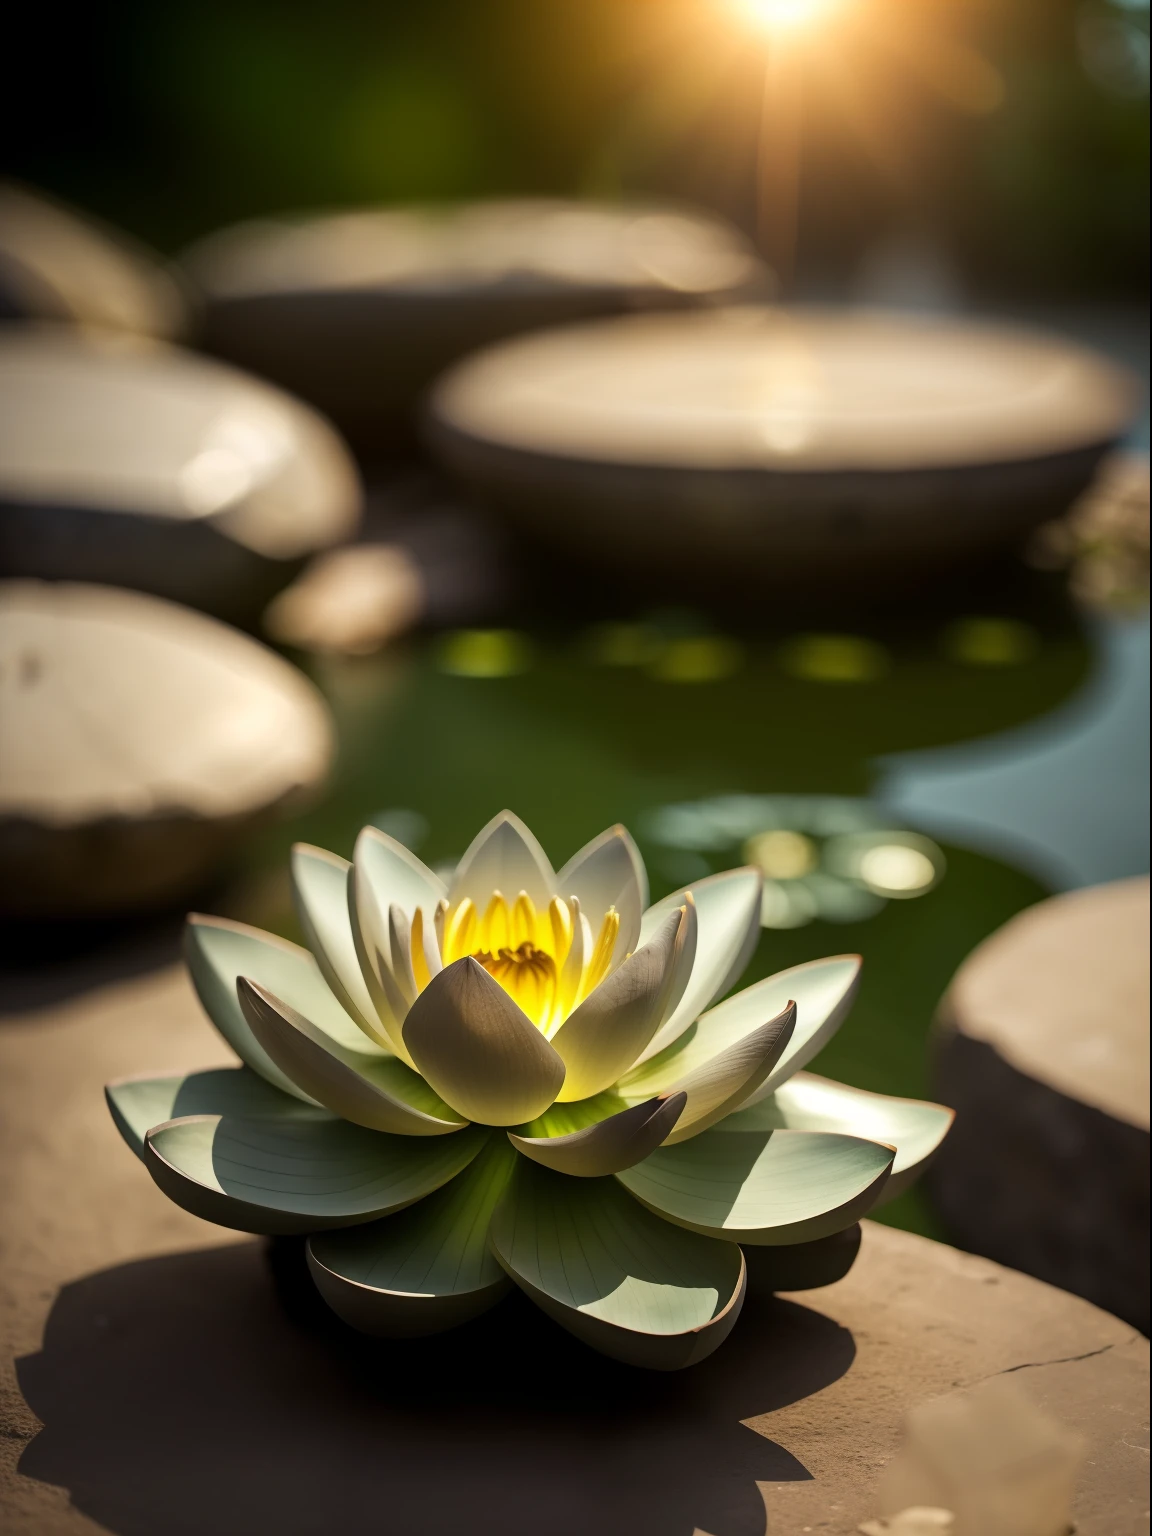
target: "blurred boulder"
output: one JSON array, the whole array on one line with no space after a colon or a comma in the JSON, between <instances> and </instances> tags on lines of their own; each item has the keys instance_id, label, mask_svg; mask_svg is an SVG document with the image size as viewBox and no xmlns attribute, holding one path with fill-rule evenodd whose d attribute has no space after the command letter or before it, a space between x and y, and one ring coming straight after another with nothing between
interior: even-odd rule
<instances>
[{"instance_id":1,"label":"blurred boulder","mask_svg":"<svg viewBox=\"0 0 1152 1536\"><path fill-rule=\"evenodd\" d=\"M215 234L188 251L184 265L203 302L202 340L207 349L281 383L325 410L369 453L397 429L426 386L444 367L482 345L534 328L637 308L694 305L764 288L766 271L741 233L713 218L666 207L568 202L541 199L358 211L247 223Z\"/></svg>"},{"instance_id":2,"label":"blurred boulder","mask_svg":"<svg viewBox=\"0 0 1152 1536\"><path fill-rule=\"evenodd\" d=\"M1074 1292L1149 1332L1149 884L1146 878L1104 885L1054 898L1020 914L980 946L960 968L940 1009L935 1050L934 1093L958 1112L953 1131L930 1176L932 1193L949 1233L958 1244Z\"/></svg>"},{"instance_id":3,"label":"blurred boulder","mask_svg":"<svg viewBox=\"0 0 1152 1536\"><path fill-rule=\"evenodd\" d=\"M356 530L362 494L355 467L341 440L322 418L281 391L223 365L159 343L122 335L82 336L61 327L0 326L0 569L5 575L102 582L156 593L242 623L254 623L271 596L296 574L305 558L346 538Z\"/></svg>"},{"instance_id":4,"label":"blurred boulder","mask_svg":"<svg viewBox=\"0 0 1152 1536\"><path fill-rule=\"evenodd\" d=\"M1100 457L1125 431L1138 401L1136 380L1098 355L1059 340L1028 332L868 311L794 310L742 306L689 314L616 318L512 340L461 362L438 383L430 400L428 437L441 462L520 527L522 533L642 570L690 571L695 580L740 578L778 587L892 585L1015 545L1030 529L1062 512L1088 482Z\"/></svg>"},{"instance_id":5,"label":"blurred boulder","mask_svg":"<svg viewBox=\"0 0 1152 1536\"><path fill-rule=\"evenodd\" d=\"M88 327L107 328L170 339L183 332L188 320L182 287L156 256L124 235L23 186L0 181L0 319L58 320Z\"/></svg>"},{"instance_id":6,"label":"blurred boulder","mask_svg":"<svg viewBox=\"0 0 1152 1536\"><path fill-rule=\"evenodd\" d=\"M351 655L370 655L420 620L425 608L425 582L418 565L402 546L389 544L359 544L318 556L298 579L276 597L265 614L264 629L277 642L316 652Z\"/></svg>"},{"instance_id":7,"label":"blurred boulder","mask_svg":"<svg viewBox=\"0 0 1152 1536\"><path fill-rule=\"evenodd\" d=\"M33 917L110 914L163 906L185 899L218 869L242 838L316 792L328 773L334 743L327 707L312 685L288 663L255 641L203 615L142 594L84 585L0 582L0 916Z\"/></svg>"}]
</instances>

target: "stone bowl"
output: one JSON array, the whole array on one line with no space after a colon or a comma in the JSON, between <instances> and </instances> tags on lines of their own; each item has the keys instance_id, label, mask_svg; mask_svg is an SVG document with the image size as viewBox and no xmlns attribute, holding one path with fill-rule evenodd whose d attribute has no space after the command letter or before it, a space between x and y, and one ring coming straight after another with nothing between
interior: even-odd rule
<instances>
[{"instance_id":1,"label":"stone bowl","mask_svg":"<svg viewBox=\"0 0 1152 1536\"><path fill-rule=\"evenodd\" d=\"M792 588L896 584L1013 546L1033 527L1060 514L1087 485L1100 458L1126 431L1139 399L1136 380L1089 350L1027 331L876 312L741 306L695 313L617 318L518 338L468 358L442 378L431 395L426 425L427 442L444 465L530 538L611 566Z\"/></svg>"}]
</instances>

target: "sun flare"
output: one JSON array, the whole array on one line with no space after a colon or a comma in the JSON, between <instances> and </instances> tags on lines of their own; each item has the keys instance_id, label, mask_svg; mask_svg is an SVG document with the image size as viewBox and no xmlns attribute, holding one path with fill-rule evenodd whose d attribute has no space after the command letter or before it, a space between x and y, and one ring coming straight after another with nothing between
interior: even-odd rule
<instances>
[{"instance_id":1,"label":"sun flare","mask_svg":"<svg viewBox=\"0 0 1152 1536\"><path fill-rule=\"evenodd\" d=\"M745 18L756 26L768 32L783 31L796 31L809 28L823 19L837 5L837 0L729 0Z\"/></svg>"}]
</instances>

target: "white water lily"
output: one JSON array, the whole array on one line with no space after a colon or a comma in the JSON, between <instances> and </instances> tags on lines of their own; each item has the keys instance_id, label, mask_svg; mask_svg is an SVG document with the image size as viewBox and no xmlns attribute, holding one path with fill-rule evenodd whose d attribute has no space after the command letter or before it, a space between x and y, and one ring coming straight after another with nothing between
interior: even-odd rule
<instances>
[{"instance_id":1,"label":"white water lily","mask_svg":"<svg viewBox=\"0 0 1152 1536\"><path fill-rule=\"evenodd\" d=\"M306 845L294 849L293 884L307 950L232 920L190 917L185 955L202 1005L244 1065L185 1076L121 1081L106 1090L115 1121L160 1188L185 1209L226 1227L262 1234L308 1234L308 1266L325 1301L351 1325L378 1336L420 1335L452 1327L487 1310L515 1283L560 1325L606 1354L662 1370L704 1359L732 1330L751 1276L760 1289L825 1282L855 1247L838 1238L886 1193L912 1179L943 1138L952 1115L942 1107L858 1092L800 1071L844 1020L857 988L860 959L851 955L799 965L712 1006L742 972L758 939L761 878L752 868L711 876L648 907L645 869L631 837L619 826L597 837L556 874L530 830L505 811L480 832L446 885L401 844L371 827L360 833L352 863Z\"/></svg>"}]
</instances>

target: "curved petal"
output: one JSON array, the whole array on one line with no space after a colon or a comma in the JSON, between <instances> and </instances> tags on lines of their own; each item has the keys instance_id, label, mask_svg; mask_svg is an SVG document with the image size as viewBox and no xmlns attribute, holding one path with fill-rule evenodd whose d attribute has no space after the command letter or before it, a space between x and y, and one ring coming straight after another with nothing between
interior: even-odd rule
<instances>
[{"instance_id":1,"label":"curved petal","mask_svg":"<svg viewBox=\"0 0 1152 1536\"><path fill-rule=\"evenodd\" d=\"M409 1206L446 1183L470 1163L483 1146L488 1134L472 1127L450 1137L420 1138L387 1136L333 1119L309 1122L205 1115L175 1119L148 1131L143 1160L155 1182L177 1205L204 1219L229 1228L263 1234L294 1234L367 1222Z\"/></svg>"},{"instance_id":2,"label":"curved petal","mask_svg":"<svg viewBox=\"0 0 1152 1536\"><path fill-rule=\"evenodd\" d=\"M434 927L437 908L446 895L443 882L403 845L374 827L365 827L357 838L348 890L350 925L357 959L380 1028L376 1040L392 1048L408 1066L412 1064L402 1036L402 1024L413 993L395 978L398 961L411 968L411 958L393 953L397 924L392 914L395 907L410 924L414 912L420 908L425 926Z\"/></svg>"},{"instance_id":3,"label":"curved petal","mask_svg":"<svg viewBox=\"0 0 1152 1536\"><path fill-rule=\"evenodd\" d=\"M779 1245L816 1240L853 1224L875 1204L889 1175L895 1149L854 1137L813 1132L726 1133L713 1130L680 1145L660 1148L638 1166L615 1175L625 1188L656 1214L699 1233L754 1244Z\"/></svg>"},{"instance_id":4,"label":"curved petal","mask_svg":"<svg viewBox=\"0 0 1152 1536\"><path fill-rule=\"evenodd\" d=\"M424 908L429 920L447 893L443 881L403 844L374 827L367 826L359 833L354 850L353 864L371 889L379 911L386 914L396 904L410 916L417 907Z\"/></svg>"},{"instance_id":5,"label":"curved petal","mask_svg":"<svg viewBox=\"0 0 1152 1536\"><path fill-rule=\"evenodd\" d=\"M579 1005L551 1038L550 1045L565 1063L566 1075L560 1097L566 1101L588 1098L610 1087L635 1061L656 1030L665 1009L681 929L685 920L686 908L668 914L647 944L630 956Z\"/></svg>"},{"instance_id":6,"label":"curved petal","mask_svg":"<svg viewBox=\"0 0 1152 1536\"><path fill-rule=\"evenodd\" d=\"M748 867L710 876L662 900L645 913L641 927L640 942L645 944L664 915L691 895L696 906L697 938L694 964L682 997L641 1057L642 1061L660 1052L678 1037L716 997L726 991L744 970L758 941L762 877L758 870Z\"/></svg>"},{"instance_id":7,"label":"curved petal","mask_svg":"<svg viewBox=\"0 0 1152 1536\"><path fill-rule=\"evenodd\" d=\"M816 1056L838 1030L853 1006L859 987L862 962L860 955L843 955L807 962L786 970L753 985L719 1007L699 1022L710 1031L736 1028L742 1011L764 1006L782 1006L786 997L797 1000L797 1024L788 1046L773 1071L747 1102L753 1104L767 1097Z\"/></svg>"},{"instance_id":8,"label":"curved petal","mask_svg":"<svg viewBox=\"0 0 1152 1536\"><path fill-rule=\"evenodd\" d=\"M487 1238L491 1215L516 1166L516 1158L504 1137L493 1136L464 1172L410 1209L376 1223L314 1235L306 1246L310 1271L323 1299L350 1326L376 1337L419 1337L453 1328L488 1310L509 1290L510 1282L489 1249Z\"/></svg>"},{"instance_id":9,"label":"curved petal","mask_svg":"<svg viewBox=\"0 0 1152 1536\"><path fill-rule=\"evenodd\" d=\"M942 1143L954 1119L954 1110L931 1102L889 1096L857 1089L802 1071L780 1086L769 1098L728 1116L717 1128L723 1131L760 1131L780 1129L839 1132L863 1137L896 1146L896 1155L882 1199L888 1200L903 1192L918 1177Z\"/></svg>"},{"instance_id":10,"label":"curved petal","mask_svg":"<svg viewBox=\"0 0 1152 1536\"><path fill-rule=\"evenodd\" d=\"M620 914L620 926L611 963L614 968L638 947L642 915L648 903L648 882L642 858L631 836L623 826L618 825L601 834L574 855L556 876L556 888L562 898L576 897L595 925L611 906Z\"/></svg>"},{"instance_id":11,"label":"curved petal","mask_svg":"<svg viewBox=\"0 0 1152 1536\"><path fill-rule=\"evenodd\" d=\"M743 1303L746 1271L742 1251L733 1243L709 1241L659 1221L627 1197L614 1180L570 1179L522 1160L492 1220L490 1239L495 1256L517 1285L558 1324L600 1352L630 1364L665 1370L681 1369L708 1357L728 1336Z\"/></svg>"},{"instance_id":12,"label":"curved petal","mask_svg":"<svg viewBox=\"0 0 1152 1536\"><path fill-rule=\"evenodd\" d=\"M528 1137L508 1132L508 1139L516 1149L537 1163L569 1176L597 1178L623 1170L643 1160L662 1143L674 1127L686 1101L684 1092L664 1098L656 1098L624 1110L583 1129L568 1134L550 1137Z\"/></svg>"},{"instance_id":13,"label":"curved petal","mask_svg":"<svg viewBox=\"0 0 1152 1536\"><path fill-rule=\"evenodd\" d=\"M306 844L297 844L292 848L291 865L294 902L305 941L330 989L347 1012L371 1038L380 1043L375 1009L358 959L349 911L348 884L352 863L325 850Z\"/></svg>"},{"instance_id":14,"label":"curved petal","mask_svg":"<svg viewBox=\"0 0 1152 1536\"><path fill-rule=\"evenodd\" d=\"M283 1072L318 1102L349 1122L377 1131L404 1136L437 1136L459 1131L467 1123L436 1095L420 1076L391 1055L377 1049L352 1050L329 1039L304 1016L246 978L239 979L238 992L243 1012L256 1038Z\"/></svg>"},{"instance_id":15,"label":"curved petal","mask_svg":"<svg viewBox=\"0 0 1152 1536\"><path fill-rule=\"evenodd\" d=\"M247 1065L276 1087L306 1101L309 1096L283 1073L256 1039L240 1007L235 985L243 974L282 998L336 1042L353 1048L363 1043L363 1033L330 992L313 957L307 950L248 925L230 920L191 914L184 929L184 950L186 962L201 1004L223 1037Z\"/></svg>"},{"instance_id":16,"label":"curved petal","mask_svg":"<svg viewBox=\"0 0 1152 1536\"><path fill-rule=\"evenodd\" d=\"M511 902L524 890L540 912L545 911L556 890L554 873L541 845L525 824L510 811L505 810L492 819L479 833L461 859L451 883L449 898L453 906L466 898L471 899L479 912L486 910L492 894L499 890Z\"/></svg>"},{"instance_id":17,"label":"curved petal","mask_svg":"<svg viewBox=\"0 0 1152 1536\"><path fill-rule=\"evenodd\" d=\"M404 1039L417 1070L446 1102L470 1120L489 1125L515 1125L534 1119L555 1100L564 1082L564 1063L553 1048L499 984L470 956L451 964L433 978L411 1007L404 1025Z\"/></svg>"},{"instance_id":18,"label":"curved petal","mask_svg":"<svg viewBox=\"0 0 1152 1536\"><path fill-rule=\"evenodd\" d=\"M818 1288L835 1283L846 1276L858 1256L862 1237L861 1226L857 1223L847 1228L815 1241L774 1247L748 1245L745 1255L748 1268L748 1296L763 1301L778 1292L788 1292Z\"/></svg>"},{"instance_id":19,"label":"curved petal","mask_svg":"<svg viewBox=\"0 0 1152 1536\"><path fill-rule=\"evenodd\" d=\"M791 1038L796 1016L795 1003L790 1003L780 1014L683 1075L669 1091L684 1091L687 1098L686 1107L668 1141L671 1145L695 1137L725 1118L768 1074Z\"/></svg>"},{"instance_id":20,"label":"curved petal","mask_svg":"<svg viewBox=\"0 0 1152 1536\"><path fill-rule=\"evenodd\" d=\"M240 1065L165 1077L143 1077L118 1080L105 1086L105 1095L113 1120L126 1143L138 1157L143 1158L145 1136L150 1129L172 1119L204 1114L274 1117L302 1120L331 1119L329 1111L281 1092L249 1068Z\"/></svg>"}]
</instances>

